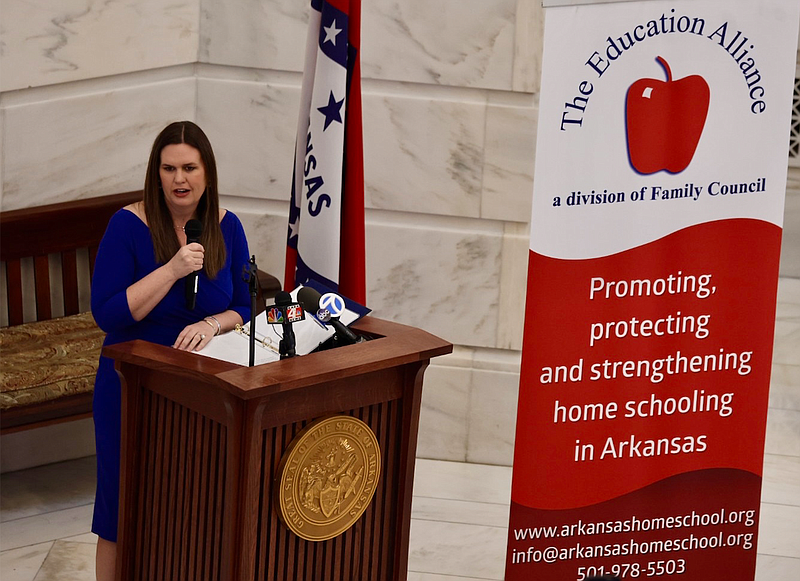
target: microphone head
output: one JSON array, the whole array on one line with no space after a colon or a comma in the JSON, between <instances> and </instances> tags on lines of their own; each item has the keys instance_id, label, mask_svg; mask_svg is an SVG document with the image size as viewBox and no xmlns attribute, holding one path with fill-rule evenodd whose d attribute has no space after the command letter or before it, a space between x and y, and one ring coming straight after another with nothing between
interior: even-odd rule
<instances>
[{"instance_id":1,"label":"microphone head","mask_svg":"<svg viewBox=\"0 0 800 581\"><path fill-rule=\"evenodd\" d=\"M274 298L275 304L279 306L286 306L292 304L292 299L290 293L283 291L279 291Z\"/></svg>"},{"instance_id":2,"label":"microphone head","mask_svg":"<svg viewBox=\"0 0 800 581\"><path fill-rule=\"evenodd\" d=\"M184 231L187 238L187 242L195 242L199 241L201 234L202 236L203 227L202 223L196 219L191 219L184 225Z\"/></svg>"},{"instance_id":3,"label":"microphone head","mask_svg":"<svg viewBox=\"0 0 800 581\"><path fill-rule=\"evenodd\" d=\"M308 286L303 286L298 292L298 302L303 306L304 310L311 312L317 312L319 309L319 302L322 295L315 289Z\"/></svg>"}]
</instances>

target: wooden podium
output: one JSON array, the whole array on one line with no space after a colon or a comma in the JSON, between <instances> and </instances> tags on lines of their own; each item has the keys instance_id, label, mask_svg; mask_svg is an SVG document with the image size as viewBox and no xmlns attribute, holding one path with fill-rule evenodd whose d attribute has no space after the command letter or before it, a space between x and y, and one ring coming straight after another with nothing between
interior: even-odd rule
<instances>
[{"instance_id":1,"label":"wooden podium","mask_svg":"<svg viewBox=\"0 0 800 581\"><path fill-rule=\"evenodd\" d=\"M120 521L118 540L118 578L122 580L353 581L406 580L413 479L423 373L431 357L451 353L453 345L421 330L367 316L351 326L357 333L374 338L370 341L249 368L140 341L105 347L103 353L114 360L123 379ZM360 519L341 535L327 541L309 542L293 534L278 517L273 489L280 460L293 438L312 420L333 414L350 415L366 423L378 439L383 465L374 498Z\"/></svg>"}]
</instances>

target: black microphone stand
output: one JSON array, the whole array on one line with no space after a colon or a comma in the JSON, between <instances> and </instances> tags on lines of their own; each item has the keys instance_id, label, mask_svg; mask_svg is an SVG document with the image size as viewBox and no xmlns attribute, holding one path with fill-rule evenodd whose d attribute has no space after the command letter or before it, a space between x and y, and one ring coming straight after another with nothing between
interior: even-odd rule
<instances>
[{"instance_id":1,"label":"black microphone stand","mask_svg":"<svg viewBox=\"0 0 800 581\"><path fill-rule=\"evenodd\" d=\"M283 321L282 325L283 331L283 337L279 343L279 354L281 360L296 356L296 338L292 326L292 322L288 319L287 307L292 304L291 296L288 292L282 291L275 296L275 305L283 310Z\"/></svg>"},{"instance_id":2,"label":"black microphone stand","mask_svg":"<svg viewBox=\"0 0 800 581\"><path fill-rule=\"evenodd\" d=\"M279 347L280 359L284 359L294 357L296 356L296 340L294 332L292 328L292 323L284 322L283 325L283 339L280 340Z\"/></svg>"},{"instance_id":3,"label":"black microphone stand","mask_svg":"<svg viewBox=\"0 0 800 581\"><path fill-rule=\"evenodd\" d=\"M255 344L256 328L258 283L257 268L254 255L252 255L248 265L245 266L246 272L246 279L249 283L249 290L251 298L251 311L249 333L249 367L254 366L255 360Z\"/></svg>"}]
</instances>

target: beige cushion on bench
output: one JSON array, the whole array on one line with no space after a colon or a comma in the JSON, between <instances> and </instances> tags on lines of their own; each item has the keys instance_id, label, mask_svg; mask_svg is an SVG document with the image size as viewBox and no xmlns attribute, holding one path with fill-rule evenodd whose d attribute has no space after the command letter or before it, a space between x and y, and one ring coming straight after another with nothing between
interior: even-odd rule
<instances>
[{"instance_id":1,"label":"beige cushion on bench","mask_svg":"<svg viewBox=\"0 0 800 581\"><path fill-rule=\"evenodd\" d=\"M77 315L23 324L0 329L0 410L55 400L63 396L92 392L101 348L105 333L98 328L90 312Z\"/></svg>"}]
</instances>

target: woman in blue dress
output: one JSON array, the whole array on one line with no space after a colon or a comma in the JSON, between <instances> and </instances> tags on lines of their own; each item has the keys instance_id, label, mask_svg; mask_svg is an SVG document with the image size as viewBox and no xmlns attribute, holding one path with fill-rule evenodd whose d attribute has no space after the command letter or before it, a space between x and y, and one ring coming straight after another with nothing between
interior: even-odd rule
<instances>
[{"instance_id":1,"label":"woman in blue dress","mask_svg":"<svg viewBox=\"0 0 800 581\"><path fill-rule=\"evenodd\" d=\"M156 138L149 159L145 180L143 200L123 208L112 217L97 252L91 291L92 313L99 326L107 333L105 345L141 339L187 351L200 351L216 336L250 319L250 299L247 284L241 274L250 257L242 224L234 214L219 207L216 164L212 148L204 132L191 121L170 123ZM121 388L111 360L101 356L94 389L94 415L97 457L97 488L92 530L98 537L96 571L98 581L114 580L115 574L119 481ZM199 270L195 309L188 308L184 290L184 277ZM203 223L199 242L187 243L184 227L191 218Z\"/></svg>"}]
</instances>

